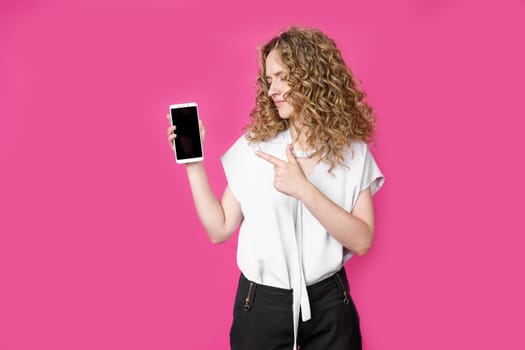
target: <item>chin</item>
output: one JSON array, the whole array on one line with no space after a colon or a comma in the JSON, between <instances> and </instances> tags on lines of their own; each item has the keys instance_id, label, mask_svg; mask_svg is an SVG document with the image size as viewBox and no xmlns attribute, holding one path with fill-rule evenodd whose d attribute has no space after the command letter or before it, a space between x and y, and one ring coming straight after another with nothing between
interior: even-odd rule
<instances>
[{"instance_id":1,"label":"chin","mask_svg":"<svg viewBox=\"0 0 525 350\"><path fill-rule=\"evenodd\" d=\"M287 108L283 108L283 110L279 110L278 113L281 119L286 119L286 120L290 119L292 115L292 111Z\"/></svg>"}]
</instances>

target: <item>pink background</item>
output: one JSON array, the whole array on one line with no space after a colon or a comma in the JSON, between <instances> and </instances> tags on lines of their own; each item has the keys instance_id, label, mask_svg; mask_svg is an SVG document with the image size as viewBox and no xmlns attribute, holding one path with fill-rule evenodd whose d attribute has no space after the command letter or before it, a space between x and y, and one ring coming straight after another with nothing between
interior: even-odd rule
<instances>
[{"instance_id":1,"label":"pink background","mask_svg":"<svg viewBox=\"0 0 525 350\"><path fill-rule=\"evenodd\" d=\"M377 115L377 145L372 150L387 179L385 185L375 198L377 222L375 245L368 255L351 259L347 266L352 292L361 315L365 349L525 349L525 312L523 200L525 194L523 182L525 49L525 3L519 1L281 1L266 2L137 0L81 1L7 1L0 3L0 349L226 349L238 272L235 261L236 237L217 247L208 241L194 211L184 168L177 165L166 138L168 104L195 100L208 127L206 164L215 192L221 195L225 180L219 158L238 136L253 106L258 45L291 23L318 27L335 39L356 76L361 80Z\"/></svg>"}]
</instances>

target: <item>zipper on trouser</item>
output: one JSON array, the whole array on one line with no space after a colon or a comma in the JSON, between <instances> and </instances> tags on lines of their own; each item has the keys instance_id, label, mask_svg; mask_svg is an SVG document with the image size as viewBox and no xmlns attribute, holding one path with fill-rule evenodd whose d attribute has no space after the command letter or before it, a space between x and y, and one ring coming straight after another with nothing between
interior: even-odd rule
<instances>
[{"instance_id":1,"label":"zipper on trouser","mask_svg":"<svg viewBox=\"0 0 525 350\"><path fill-rule=\"evenodd\" d=\"M344 300L344 304L349 304L350 300L349 299L348 294L345 288L342 280L339 274L339 273L336 274L337 278L337 279L343 292L344 297L343 302Z\"/></svg>"},{"instance_id":2,"label":"zipper on trouser","mask_svg":"<svg viewBox=\"0 0 525 350\"><path fill-rule=\"evenodd\" d=\"M247 311L251 309L252 305L251 300L251 296L252 290L254 283L252 282L250 282L248 292L245 300L244 309Z\"/></svg>"}]
</instances>

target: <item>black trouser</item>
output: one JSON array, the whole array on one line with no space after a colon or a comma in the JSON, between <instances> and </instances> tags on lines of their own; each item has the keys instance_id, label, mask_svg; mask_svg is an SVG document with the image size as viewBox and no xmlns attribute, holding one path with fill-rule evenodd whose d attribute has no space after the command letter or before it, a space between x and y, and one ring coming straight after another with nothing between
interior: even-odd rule
<instances>
[{"instance_id":1,"label":"black trouser","mask_svg":"<svg viewBox=\"0 0 525 350\"><path fill-rule=\"evenodd\" d=\"M293 297L292 290L271 287L257 284L248 280L241 274L237 291L234 308L234 316L230 334L231 350L291 350L294 343L293 318ZM299 321L297 344L301 350L348 350L361 349L361 338L358 314L350 294L345 271L343 269L336 274L322 281L307 287L311 309L311 319L305 322Z\"/></svg>"}]
</instances>

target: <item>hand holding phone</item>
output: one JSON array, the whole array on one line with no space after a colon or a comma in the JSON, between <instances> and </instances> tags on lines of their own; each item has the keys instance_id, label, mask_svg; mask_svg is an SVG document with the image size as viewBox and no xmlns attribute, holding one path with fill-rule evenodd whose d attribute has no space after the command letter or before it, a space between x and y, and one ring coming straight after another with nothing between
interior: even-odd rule
<instances>
[{"instance_id":1,"label":"hand holding phone","mask_svg":"<svg viewBox=\"0 0 525 350\"><path fill-rule=\"evenodd\" d=\"M199 119L198 114L197 104L193 102L191 103L175 104L170 106L170 121L172 126L174 126L176 137L170 137L170 140L173 140L175 155L177 163L189 163L202 161L204 157L203 154L202 140L201 136L200 127L202 124Z\"/></svg>"}]
</instances>

